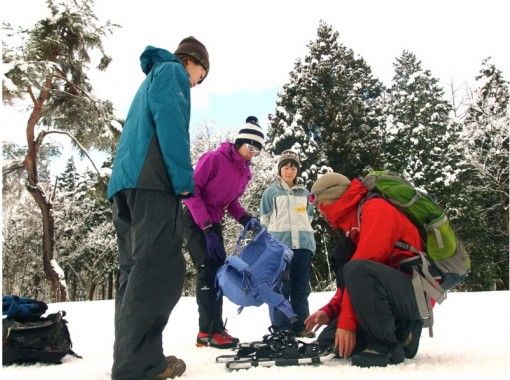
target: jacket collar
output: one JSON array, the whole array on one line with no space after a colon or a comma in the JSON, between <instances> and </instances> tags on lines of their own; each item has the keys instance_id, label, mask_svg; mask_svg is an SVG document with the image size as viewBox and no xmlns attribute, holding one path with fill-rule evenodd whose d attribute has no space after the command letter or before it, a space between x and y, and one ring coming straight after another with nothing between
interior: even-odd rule
<instances>
[{"instance_id":1,"label":"jacket collar","mask_svg":"<svg viewBox=\"0 0 510 380\"><path fill-rule=\"evenodd\" d=\"M290 190L297 189L303 189L306 188L302 185L298 183L294 184L291 188L282 177L278 175L276 180L274 181L278 184L284 189L288 191Z\"/></svg>"},{"instance_id":2,"label":"jacket collar","mask_svg":"<svg viewBox=\"0 0 510 380\"><path fill-rule=\"evenodd\" d=\"M235 147L235 145L229 142L224 142L219 146L217 150L222 154L225 156L232 162L242 166L248 166L252 163L251 162L244 159Z\"/></svg>"}]
</instances>

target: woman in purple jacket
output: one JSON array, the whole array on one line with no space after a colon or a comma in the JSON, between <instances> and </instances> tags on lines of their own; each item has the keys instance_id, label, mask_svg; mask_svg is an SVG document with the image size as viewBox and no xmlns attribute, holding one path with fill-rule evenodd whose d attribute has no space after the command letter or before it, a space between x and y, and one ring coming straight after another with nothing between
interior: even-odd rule
<instances>
[{"instance_id":1,"label":"woman in purple jacket","mask_svg":"<svg viewBox=\"0 0 510 380\"><path fill-rule=\"evenodd\" d=\"M215 284L215 275L219 267L224 263L226 256L223 240L221 222L226 211L236 220L244 226L254 217L248 214L239 201L251 178L250 161L258 155L263 145L264 135L256 117L250 115L236 137L234 144L227 142L223 143L216 149L201 156L194 171L194 180L195 186L193 196L184 201L184 233L193 263L197 270L196 296L199 314L199 331L196 342L198 346L210 346L220 348L228 348L235 347L239 340L226 333L222 318L222 297L218 299Z\"/></svg>"}]
</instances>

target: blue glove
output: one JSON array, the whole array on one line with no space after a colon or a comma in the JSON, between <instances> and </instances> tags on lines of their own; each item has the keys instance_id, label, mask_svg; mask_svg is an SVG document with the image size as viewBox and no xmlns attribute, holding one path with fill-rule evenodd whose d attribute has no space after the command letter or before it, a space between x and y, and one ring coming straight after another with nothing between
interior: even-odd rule
<instances>
[{"instance_id":1,"label":"blue glove","mask_svg":"<svg viewBox=\"0 0 510 380\"><path fill-rule=\"evenodd\" d=\"M220 262L224 262L226 258L226 253L223 245L218 235L214 231L210 230L205 232L205 237L207 249L207 253L210 258Z\"/></svg>"}]
</instances>

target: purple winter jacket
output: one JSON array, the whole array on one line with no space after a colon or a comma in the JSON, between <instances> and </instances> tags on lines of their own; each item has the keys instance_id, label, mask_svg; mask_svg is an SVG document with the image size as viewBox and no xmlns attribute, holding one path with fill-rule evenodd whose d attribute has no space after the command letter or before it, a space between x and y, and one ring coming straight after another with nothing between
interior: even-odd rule
<instances>
[{"instance_id":1,"label":"purple winter jacket","mask_svg":"<svg viewBox=\"0 0 510 380\"><path fill-rule=\"evenodd\" d=\"M188 207L195 222L203 229L209 222L220 223L226 210L237 222L246 212L238 200L243 194L251 178L250 162L243 158L232 143L224 142L216 150L210 151L202 155L197 163L193 176L195 184L194 195L184 200L184 204Z\"/></svg>"}]
</instances>

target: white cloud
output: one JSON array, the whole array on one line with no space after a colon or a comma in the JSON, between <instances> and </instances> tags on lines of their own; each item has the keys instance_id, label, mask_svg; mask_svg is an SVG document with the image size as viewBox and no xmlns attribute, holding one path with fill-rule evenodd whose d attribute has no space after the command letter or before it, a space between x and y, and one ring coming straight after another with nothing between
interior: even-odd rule
<instances>
[{"instance_id":1,"label":"white cloud","mask_svg":"<svg viewBox=\"0 0 510 380\"><path fill-rule=\"evenodd\" d=\"M126 1L121 4L114 1L96 0L96 12L101 21L108 19L121 25L105 42L106 51L114 58L106 73L93 73L95 90L98 95L112 100L121 115L125 115L131 99L143 77L139 64L139 55L148 43L174 51L182 38L192 34L206 45L210 53L211 71L203 85L193 91L193 109L207 109L209 98L244 91L259 92L265 89L280 87L286 82L296 60L306 54L308 42L315 39L319 20L323 19L340 33L341 42L365 59L377 77L388 85L393 75L393 62L403 49L411 50L435 76L440 78L444 89L453 79L455 83L472 82L480 67L482 59L490 55L508 78L510 71L510 54L506 39L510 35L505 2L497 0L436 0L422 1L392 0L338 1L318 0L311 2L288 0L231 1L227 0L196 0L192 2L159 0L139 2ZM46 14L45 0L18 0L3 4L4 20L16 24L29 25Z\"/></svg>"}]
</instances>

